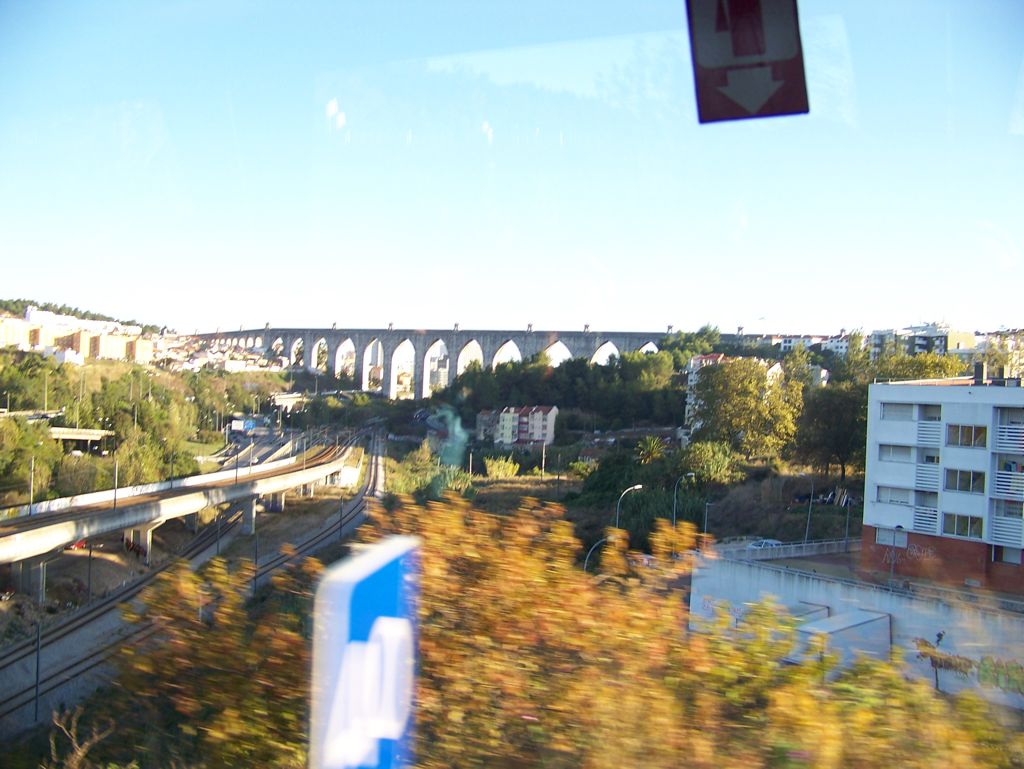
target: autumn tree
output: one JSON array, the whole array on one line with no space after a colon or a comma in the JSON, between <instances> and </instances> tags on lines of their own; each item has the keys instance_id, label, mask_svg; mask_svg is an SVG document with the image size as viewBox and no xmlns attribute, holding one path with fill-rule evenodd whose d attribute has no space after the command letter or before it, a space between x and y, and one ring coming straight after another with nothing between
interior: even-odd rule
<instances>
[{"instance_id":1,"label":"autumn tree","mask_svg":"<svg viewBox=\"0 0 1024 769\"><path fill-rule=\"evenodd\" d=\"M161 576L143 596L144 609L128 613L135 622L151 624L156 635L142 647L124 647L118 686L132 715L119 719L123 731L133 736L138 752L161 766L175 761L183 765L303 767L305 763L310 651L305 618L310 608L311 584L321 569L315 560L275 577L272 597L262 611L250 611L251 566L230 573L222 560L214 559L200 575L184 561Z\"/></svg>"},{"instance_id":2,"label":"autumn tree","mask_svg":"<svg viewBox=\"0 0 1024 769\"><path fill-rule=\"evenodd\" d=\"M389 515L375 514L360 536L368 542L396 532L421 537L420 657L417 690L417 766L427 769L452 767L598 769L644 766L652 769L816 766L840 769L1011 766L1021 755L1017 741L1002 731L976 698L940 699L924 681L907 681L897 664L863 660L846 673L831 676L829 655L810 654L798 665L784 661L795 654L794 627L773 605L755 605L737 618L723 608L696 632L690 631L684 595L671 586L691 568L688 554L694 546L694 527L657 521L647 566L627 553L625 531L609 529L597 576L578 569L579 547L557 508L528 502L512 517L495 517L473 509L464 501L454 499L421 507L403 503Z\"/></svg>"}]
</instances>

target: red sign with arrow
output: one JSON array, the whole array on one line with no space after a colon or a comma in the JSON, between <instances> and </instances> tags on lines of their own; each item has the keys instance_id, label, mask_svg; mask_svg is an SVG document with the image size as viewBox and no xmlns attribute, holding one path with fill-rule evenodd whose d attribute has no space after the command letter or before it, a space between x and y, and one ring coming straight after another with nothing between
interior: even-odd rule
<instances>
[{"instance_id":1,"label":"red sign with arrow","mask_svg":"<svg viewBox=\"0 0 1024 769\"><path fill-rule=\"evenodd\" d=\"M796 4L796 0L686 0L697 96L698 115L701 123L766 116L807 113L809 109Z\"/></svg>"}]
</instances>

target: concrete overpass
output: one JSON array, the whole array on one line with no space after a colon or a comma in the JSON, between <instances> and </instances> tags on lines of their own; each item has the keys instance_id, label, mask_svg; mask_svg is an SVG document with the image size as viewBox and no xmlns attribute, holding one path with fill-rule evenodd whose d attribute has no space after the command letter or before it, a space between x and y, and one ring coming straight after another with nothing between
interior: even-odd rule
<instances>
[{"instance_id":1,"label":"concrete overpass","mask_svg":"<svg viewBox=\"0 0 1024 769\"><path fill-rule=\"evenodd\" d=\"M593 360L606 352L621 353L657 348L657 342L673 330L650 332L595 331L586 326L583 331L550 331L534 330L531 325L524 330L463 330L457 325L450 329L395 329L281 328L268 326L259 329L198 334L194 337L205 342L214 350L241 350L283 356L309 370L336 374L348 368L362 389L369 389L370 372L374 359L379 359L381 383L385 394L393 399L399 391L395 358L401 348L413 351L412 385L414 397L429 397L428 359L443 350L450 360L440 385L446 386L475 358L483 366L493 368L502 350L514 348L522 360L556 348L572 357L582 357ZM326 366L321 368L316 365L321 349L326 356Z\"/></svg>"},{"instance_id":2,"label":"concrete overpass","mask_svg":"<svg viewBox=\"0 0 1024 769\"><path fill-rule=\"evenodd\" d=\"M45 557L73 542L121 530L148 555L151 550L152 531L166 521L195 514L204 508L240 500L245 504L244 529L249 535L255 532L257 498L269 496L273 507L282 510L286 492L297 487L307 487L324 482L338 482L345 470L353 440L343 447L328 447L305 459L292 458L256 468L239 468L183 479L194 483L153 484L166 487L154 490L146 488L126 497L124 488L119 495L110 491L84 495L85 500L51 500L46 510L33 515L19 515L0 522L0 563L20 564L21 571L13 573L23 592L45 584Z\"/></svg>"}]
</instances>

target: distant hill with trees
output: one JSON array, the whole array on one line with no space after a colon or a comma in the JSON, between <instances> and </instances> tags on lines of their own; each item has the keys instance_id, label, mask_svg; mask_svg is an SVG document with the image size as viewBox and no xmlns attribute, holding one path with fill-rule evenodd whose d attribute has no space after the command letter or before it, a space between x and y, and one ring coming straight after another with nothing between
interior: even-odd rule
<instances>
[{"instance_id":1,"label":"distant hill with trees","mask_svg":"<svg viewBox=\"0 0 1024 769\"><path fill-rule=\"evenodd\" d=\"M42 310L62 315L69 315L85 320L114 322L130 326L140 326L144 333L157 333L161 327L154 324L144 324L136 320L124 320L62 304L38 301L30 299L19 298L17 299L0 299L0 311L6 312L17 317L24 317L26 311L29 306L34 306Z\"/></svg>"}]
</instances>

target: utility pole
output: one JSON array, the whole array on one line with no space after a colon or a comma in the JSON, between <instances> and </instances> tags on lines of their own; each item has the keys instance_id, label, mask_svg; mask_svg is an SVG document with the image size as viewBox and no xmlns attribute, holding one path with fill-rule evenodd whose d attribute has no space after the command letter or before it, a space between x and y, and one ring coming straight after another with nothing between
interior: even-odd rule
<instances>
[{"instance_id":1,"label":"utility pole","mask_svg":"<svg viewBox=\"0 0 1024 769\"><path fill-rule=\"evenodd\" d=\"M33 454L30 460L30 494L29 515L33 515L34 497L34 469L35 459Z\"/></svg>"},{"instance_id":2,"label":"utility pole","mask_svg":"<svg viewBox=\"0 0 1024 769\"><path fill-rule=\"evenodd\" d=\"M256 593L258 573L259 557L258 534L254 534L254 563L253 586L252 585L253 597Z\"/></svg>"},{"instance_id":3,"label":"utility pole","mask_svg":"<svg viewBox=\"0 0 1024 769\"><path fill-rule=\"evenodd\" d=\"M544 480L545 478L546 464L546 443L542 442L542 452L541 475L541 479Z\"/></svg>"},{"instance_id":4,"label":"utility pole","mask_svg":"<svg viewBox=\"0 0 1024 769\"><path fill-rule=\"evenodd\" d=\"M39 704L40 688L41 666L41 614L36 623L36 652L35 681L34 706L34 720L38 722L39 714Z\"/></svg>"},{"instance_id":5,"label":"utility pole","mask_svg":"<svg viewBox=\"0 0 1024 769\"><path fill-rule=\"evenodd\" d=\"M76 409L76 429L79 429L80 423L80 410L81 402L84 396L84 365L80 372L80 388L78 402Z\"/></svg>"}]
</instances>

